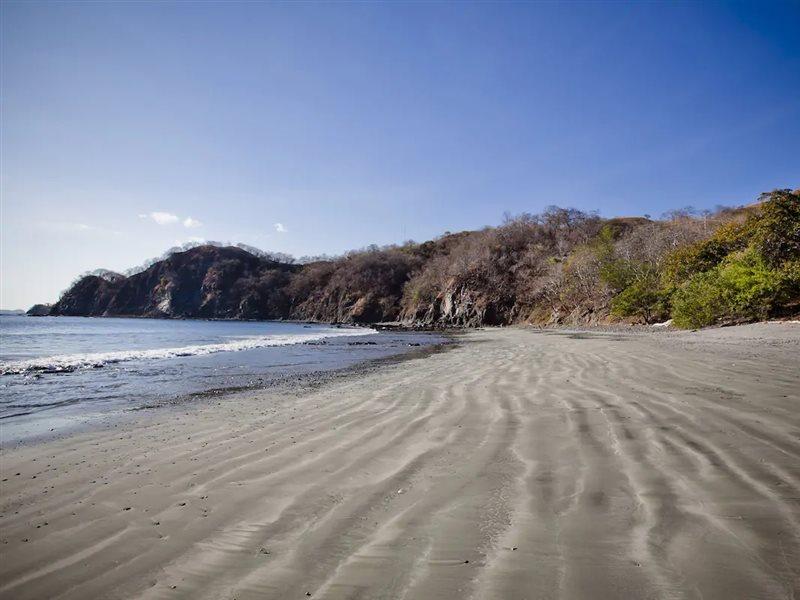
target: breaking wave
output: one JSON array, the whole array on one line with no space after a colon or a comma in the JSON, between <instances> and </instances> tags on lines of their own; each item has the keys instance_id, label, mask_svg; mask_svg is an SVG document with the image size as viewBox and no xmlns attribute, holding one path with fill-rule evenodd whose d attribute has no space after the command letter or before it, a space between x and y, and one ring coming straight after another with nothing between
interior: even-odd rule
<instances>
[{"instance_id":1,"label":"breaking wave","mask_svg":"<svg viewBox=\"0 0 800 600\"><path fill-rule=\"evenodd\" d=\"M101 368L108 365L137 360L150 360L205 355L223 352L233 352L267 347L282 346L320 342L327 338L375 334L377 331L371 329L339 328L306 334L256 336L243 338L221 343L198 345L191 345L182 347L102 352L52 356L20 361L0 362L0 374L5 375L36 373L65 373L83 369Z\"/></svg>"}]
</instances>

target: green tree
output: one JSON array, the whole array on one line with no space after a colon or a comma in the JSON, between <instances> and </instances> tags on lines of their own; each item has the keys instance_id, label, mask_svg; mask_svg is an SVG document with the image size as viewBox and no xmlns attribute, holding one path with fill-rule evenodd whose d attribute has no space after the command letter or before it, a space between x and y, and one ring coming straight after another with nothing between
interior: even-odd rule
<instances>
[{"instance_id":1,"label":"green tree","mask_svg":"<svg viewBox=\"0 0 800 600\"><path fill-rule=\"evenodd\" d=\"M655 275L636 280L611 300L611 313L619 317L640 317L647 323L664 319L669 313L668 295L659 287L658 278Z\"/></svg>"},{"instance_id":2,"label":"green tree","mask_svg":"<svg viewBox=\"0 0 800 600\"><path fill-rule=\"evenodd\" d=\"M747 321L767 318L794 294L798 286L798 269L776 269L771 267L755 247L745 251L733 254L713 269L694 275L675 292L672 301L672 314L676 326L689 328L710 325L722 320L737 321Z\"/></svg>"},{"instance_id":3,"label":"green tree","mask_svg":"<svg viewBox=\"0 0 800 600\"><path fill-rule=\"evenodd\" d=\"M777 266L786 261L800 259L800 191L792 191L785 189L772 191L762 196L763 202L761 212L754 224L753 243L761 254L770 265Z\"/></svg>"}]
</instances>

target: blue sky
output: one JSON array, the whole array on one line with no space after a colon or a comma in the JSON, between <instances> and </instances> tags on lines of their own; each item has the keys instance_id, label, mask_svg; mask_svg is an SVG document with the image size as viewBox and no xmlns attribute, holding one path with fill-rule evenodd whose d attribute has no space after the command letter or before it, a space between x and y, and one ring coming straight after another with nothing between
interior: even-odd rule
<instances>
[{"instance_id":1,"label":"blue sky","mask_svg":"<svg viewBox=\"0 0 800 600\"><path fill-rule=\"evenodd\" d=\"M2 266L0 297L3 309L25 307L37 301L53 301L79 272L99 267L123 270L178 243L195 238L239 242L298 255L340 252L367 245L427 239L444 232L498 224L504 212L536 212L551 204L601 211L603 215L653 214L677 207L748 203L765 189L800 186L800 3L415 3L411 4L89 3L2 2Z\"/></svg>"}]
</instances>

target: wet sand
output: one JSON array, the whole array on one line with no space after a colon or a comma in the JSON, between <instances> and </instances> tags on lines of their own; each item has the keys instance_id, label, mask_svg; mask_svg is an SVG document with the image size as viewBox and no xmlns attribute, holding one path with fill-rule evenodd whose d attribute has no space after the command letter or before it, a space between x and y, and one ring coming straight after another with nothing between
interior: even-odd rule
<instances>
[{"instance_id":1,"label":"wet sand","mask_svg":"<svg viewBox=\"0 0 800 600\"><path fill-rule=\"evenodd\" d=\"M495 599L794 598L800 595L800 325L764 324L699 332L576 334L516 329L469 332L458 348L357 374L300 394L257 392L152 412L119 427L3 451L0 532L0 598L170 598L247 599L322 598Z\"/></svg>"}]
</instances>

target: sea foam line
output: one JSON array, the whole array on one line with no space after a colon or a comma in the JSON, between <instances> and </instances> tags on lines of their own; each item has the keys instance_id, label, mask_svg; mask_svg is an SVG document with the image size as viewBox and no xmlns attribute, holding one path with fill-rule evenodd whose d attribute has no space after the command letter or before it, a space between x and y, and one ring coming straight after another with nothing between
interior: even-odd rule
<instances>
[{"instance_id":1,"label":"sea foam line","mask_svg":"<svg viewBox=\"0 0 800 600\"><path fill-rule=\"evenodd\" d=\"M223 352L240 351L268 347L282 346L318 342L330 337L359 336L375 334L377 330L365 329L331 329L317 333L250 337L229 342L200 345L194 345L175 348L166 348L63 355L0 363L0 374L7 375L33 373L55 373L70 372L80 369L98 368L111 364L136 360L150 360L205 355Z\"/></svg>"}]
</instances>

